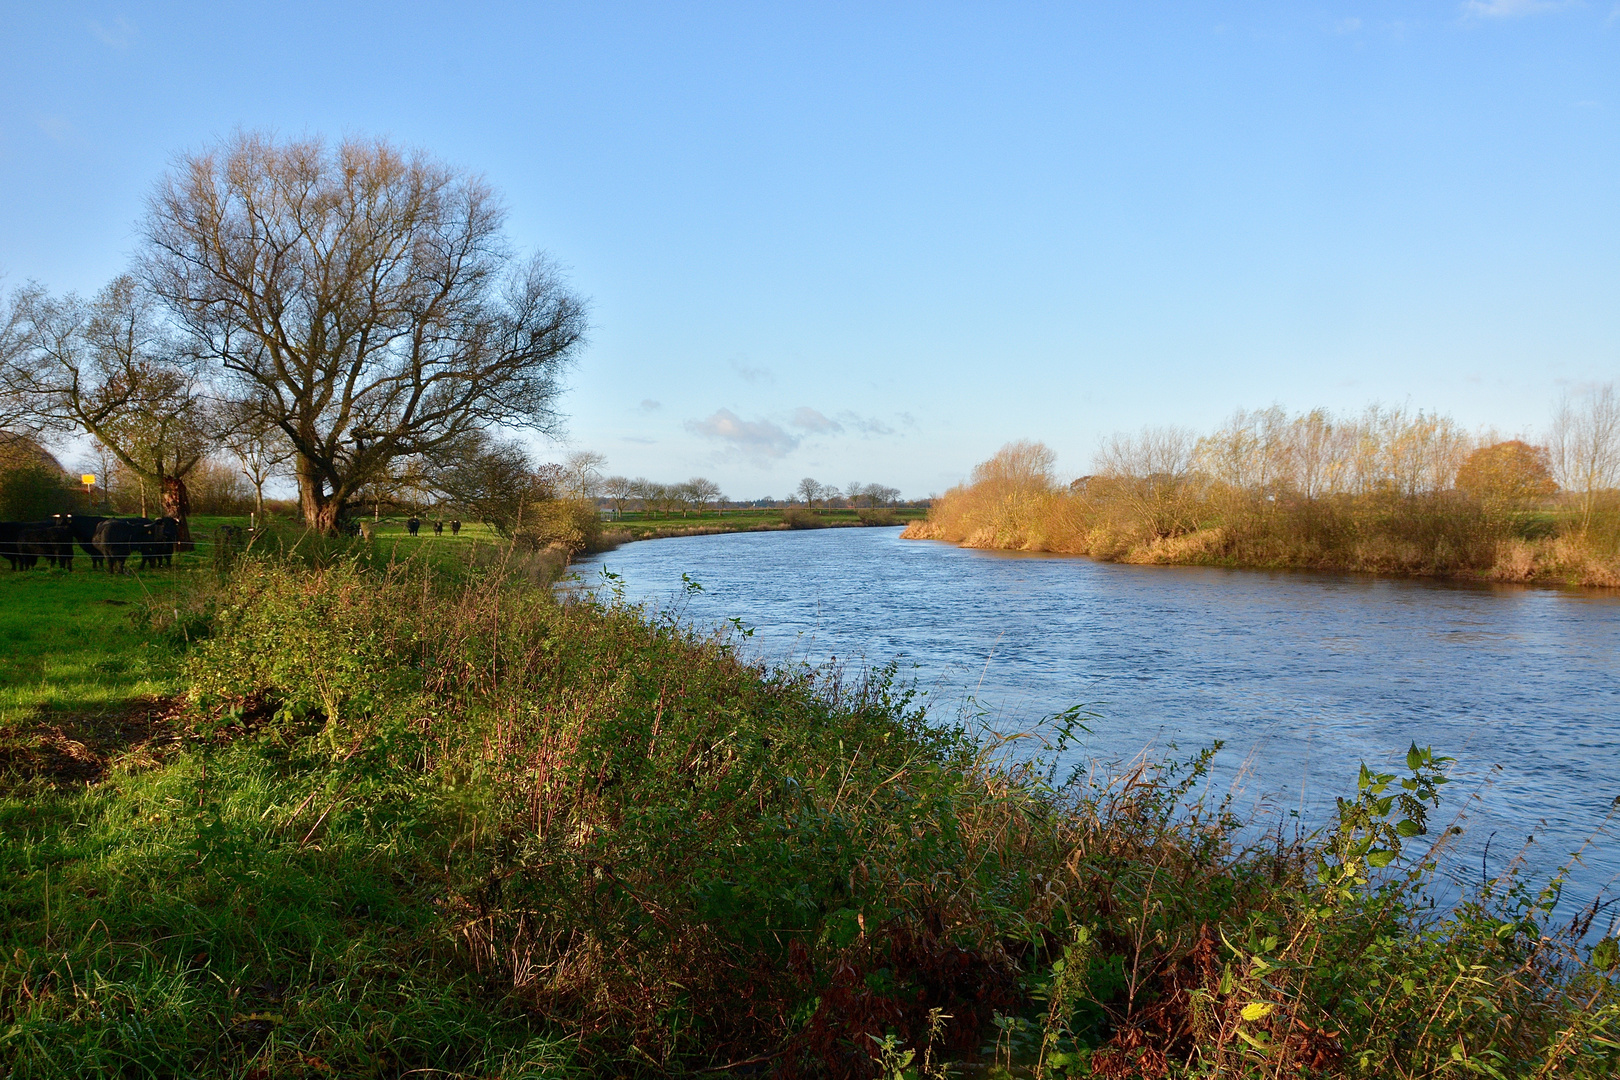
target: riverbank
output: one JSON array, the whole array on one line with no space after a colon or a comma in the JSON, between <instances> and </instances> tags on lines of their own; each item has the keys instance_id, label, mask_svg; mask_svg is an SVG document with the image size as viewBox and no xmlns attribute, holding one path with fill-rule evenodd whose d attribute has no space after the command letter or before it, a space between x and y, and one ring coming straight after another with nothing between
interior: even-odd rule
<instances>
[{"instance_id":1,"label":"riverbank","mask_svg":"<svg viewBox=\"0 0 1620 1080\"><path fill-rule=\"evenodd\" d=\"M1588 513L1550 497L1537 501L1495 501L1453 490L1404 495L1393 489L1306 498L1293 490L1245 490L1199 477L1103 475L1061 486L1050 472L1050 452L1033 444L1013 444L976 469L973 479L935 500L926 520L908 524L902 538L940 540L971 548L1081 555L1126 564L1340 572L1491 582L1620 588L1620 501L1604 497Z\"/></svg>"},{"instance_id":2,"label":"riverbank","mask_svg":"<svg viewBox=\"0 0 1620 1080\"><path fill-rule=\"evenodd\" d=\"M695 517L649 516L632 512L603 522L603 543L609 546L639 540L813 528L878 527L904 526L924 519L928 511L922 508L902 508L858 509L852 508L816 509L791 507L717 511L711 515L700 514Z\"/></svg>"},{"instance_id":3,"label":"riverbank","mask_svg":"<svg viewBox=\"0 0 1620 1080\"><path fill-rule=\"evenodd\" d=\"M1425 908L1442 760L1414 747L1400 780L1366 773L1336 827L1319 837L1244 843L1228 811L1198 798L1206 756L1063 784L1010 742L933 725L884 671L861 682L743 663L730 639L701 635L611 599L558 601L491 545L435 545L404 561L342 543L245 561L224 581L195 556L161 584L41 571L0 579L0 608L11 630L91 617L80 633L34 633L10 670L28 694L4 699L6 738L43 740L140 703L142 724L104 725L89 772L54 771L26 754L6 758L0 796L0 1062L10 1078L119 1071L206 1076L403 1075L414 1070L486 1077L723 1073L797 1076L944 1075L944 1063L1050 1076L1432 1075L1459 1052L1506 1075L1609 1076L1620 1022L1608 951L1578 944L1585 929L1503 881L1455 912ZM48 694L76 678L100 689Z\"/></svg>"}]
</instances>

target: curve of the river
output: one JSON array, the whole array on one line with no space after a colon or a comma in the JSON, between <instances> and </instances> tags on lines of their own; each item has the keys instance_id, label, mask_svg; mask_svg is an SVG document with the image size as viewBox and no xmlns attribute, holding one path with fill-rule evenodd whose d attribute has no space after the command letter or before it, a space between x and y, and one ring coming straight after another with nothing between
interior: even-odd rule
<instances>
[{"instance_id":1,"label":"curve of the river","mask_svg":"<svg viewBox=\"0 0 1620 1080\"><path fill-rule=\"evenodd\" d=\"M1445 812L1469 805L1464 864L1478 875L1485 842L1493 834L1491 870L1537 834L1527 853L1532 868L1545 873L1600 829L1620 796L1620 598L1612 594L1312 574L1127 566L1066 557L1012 555L899 539L898 530L868 528L722 535L635 543L578 564L579 578L590 586L604 568L619 575L629 599L682 607L682 617L702 626L736 618L755 631L747 646L766 660L879 664L894 659L928 696L932 714L954 719L968 694L1003 728L1015 728L1082 703L1096 712L1083 753L1113 761L1177 744L1183 753L1224 739L1220 777L1250 805L1265 797L1271 816L1292 809L1319 823L1337 795L1351 793L1358 763L1396 766L1412 741L1458 759ZM1573 900L1610 888L1620 870L1620 844L1600 838L1573 873ZM702 585L701 593L683 588L683 573Z\"/></svg>"}]
</instances>

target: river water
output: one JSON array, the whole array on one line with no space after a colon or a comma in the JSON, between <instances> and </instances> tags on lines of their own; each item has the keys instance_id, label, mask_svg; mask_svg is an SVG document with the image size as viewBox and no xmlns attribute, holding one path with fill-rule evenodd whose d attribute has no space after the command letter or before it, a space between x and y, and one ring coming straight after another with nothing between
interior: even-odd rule
<instances>
[{"instance_id":1,"label":"river water","mask_svg":"<svg viewBox=\"0 0 1620 1080\"><path fill-rule=\"evenodd\" d=\"M1314 825L1330 814L1334 795L1353 793L1358 764L1398 767L1412 741L1457 759L1441 820L1466 807L1465 836L1447 871L1456 878L1494 871L1524 847L1533 872L1546 874L1602 827L1620 793L1620 595L1315 574L1113 565L1072 557L995 553L900 538L898 529L842 528L813 531L732 534L634 543L576 566L584 585L601 585L603 568L617 575L628 598L672 610L701 627L736 619L754 632L745 647L767 661L859 666L897 661L938 718L956 720L967 702L1001 730L1015 730L1079 704L1094 714L1072 762L1127 760L1142 752L1182 756L1222 739L1216 782L1264 820L1295 812ZM1572 873L1572 901L1611 889L1620 869L1620 842L1601 836Z\"/></svg>"}]
</instances>

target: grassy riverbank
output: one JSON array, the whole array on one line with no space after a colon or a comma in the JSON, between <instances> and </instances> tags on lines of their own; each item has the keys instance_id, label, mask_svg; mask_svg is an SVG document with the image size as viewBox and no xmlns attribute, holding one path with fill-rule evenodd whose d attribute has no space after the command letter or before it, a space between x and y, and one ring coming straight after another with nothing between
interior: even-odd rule
<instances>
[{"instance_id":1,"label":"grassy riverbank","mask_svg":"<svg viewBox=\"0 0 1620 1080\"><path fill-rule=\"evenodd\" d=\"M1196 474L1103 474L1064 486L1053 477L1049 450L1017 443L977 468L971 481L935 500L927 519L908 526L905 538L941 540L977 548L1078 554L1115 562L1354 572L1494 581L1620 587L1620 500L1599 496L1588 509L1553 497L1513 501L1448 489L1404 494L1390 487L1309 497L1287 487L1247 489Z\"/></svg>"},{"instance_id":2,"label":"grassy riverbank","mask_svg":"<svg viewBox=\"0 0 1620 1080\"><path fill-rule=\"evenodd\" d=\"M1590 948L1584 919L1508 878L1452 911L1427 908L1444 761L1416 748L1390 776L1345 765L1347 797L1337 826L1316 837L1248 832L1203 791L1203 759L1061 778L1032 747L1062 745L1062 720L1017 743L931 724L883 671L860 679L747 664L728 639L702 636L610 597L558 603L530 558L489 544L427 545L403 561L378 544L322 543L246 560L224 581L197 555L159 582L41 571L0 577L0 617L16 636L0 711L7 747L0 784L0 1076L506 1076L725 1074L797 1076L1611 1076L1620 1064L1620 1012L1611 939Z\"/></svg>"},{"instance_id":3,"label":"grassy riverbank","mask_svg":"<svg viewBox=\"0 0 1620 1080\"><path fill-rule=\"evenodd\" d=\"M919 508L877 509L855 509L851 508L817 509L792 507L732 509L688 516L654 515L628 511L621 517L603 522L604 533L610 537L619 536L621 541L742 532L831 527L887 526L905 525L925 519L927 511Z\"/></svg>"}]
</instances>

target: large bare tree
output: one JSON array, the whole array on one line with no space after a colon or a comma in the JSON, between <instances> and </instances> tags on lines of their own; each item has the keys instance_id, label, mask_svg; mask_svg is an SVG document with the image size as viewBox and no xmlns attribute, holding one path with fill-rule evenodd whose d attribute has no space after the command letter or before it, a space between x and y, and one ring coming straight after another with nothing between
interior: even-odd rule
<instances>
[{"instance_id":1,"label":"large bare tree","mask_svg":"<svg viewBox=\"0 0 1620 1080\"><path fill-rule=\"evenodd\" d=\"M36 429L90 434L143 484L161 496L164 512L181 520L182 550L189 549L190 539L186 523L188 504L183 478L218 442L217 414L181 344L170 335L153 299L131 275L115 278L91 301L72 295L55 299L35 287L19 296L24 349L6 377L12 392L25 402L30 421Z\"/></svg>"},{"instance_id":2,"label":"large bare tree","mask_svg":"<svg viewBox=\"0 0 1620 1080\"><path fill-rule=\"evenodd\" d=\"M243 134L179 162L149 200L140 272L162 298L227 397L249 404L290 442L304 518L315 529L335 531L346 506L359 489L400 457L431 457L475 431L504 426L553 432L561 373L584 339L586 309L544 258L517 259L502 235L504 212L490 188L478 177L381 141L280 141L259 134Z\"/></svg>"}]
</instances>

